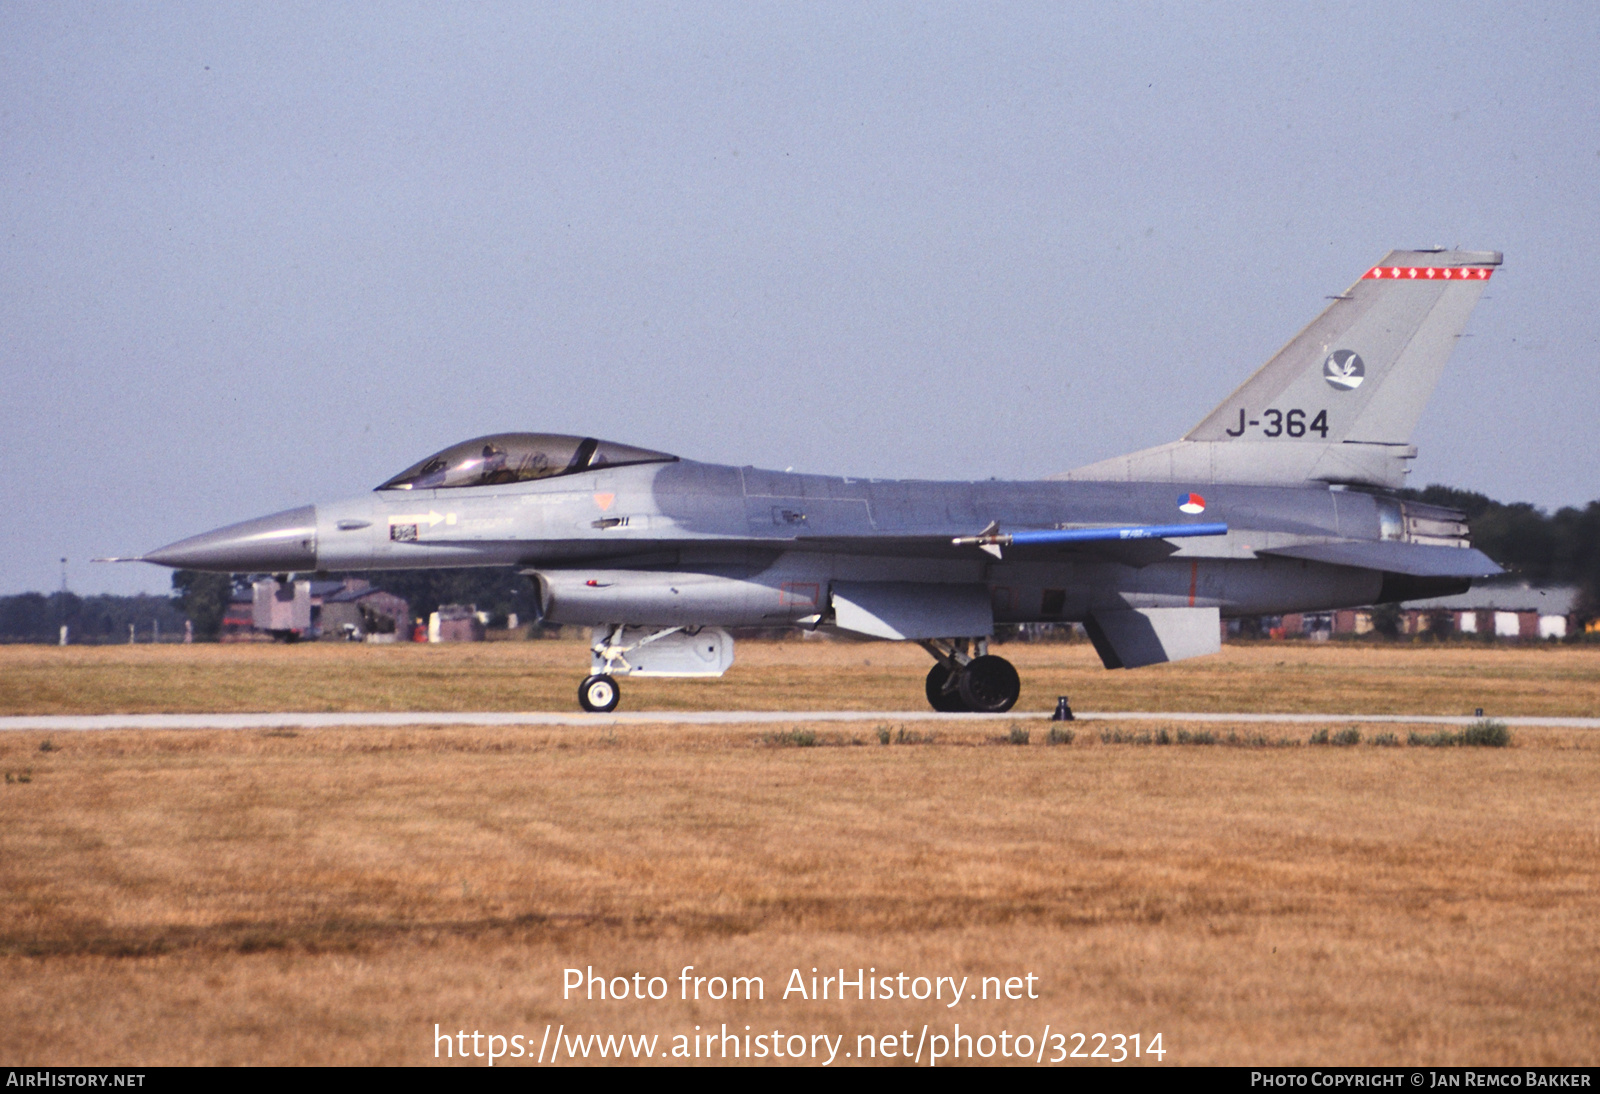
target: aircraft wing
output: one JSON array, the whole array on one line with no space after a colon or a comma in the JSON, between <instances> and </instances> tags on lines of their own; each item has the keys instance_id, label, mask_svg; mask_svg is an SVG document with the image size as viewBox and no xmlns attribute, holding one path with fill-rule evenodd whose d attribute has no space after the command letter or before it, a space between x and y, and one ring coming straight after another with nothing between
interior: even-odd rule
<instances>
[{"instance_id":1,"label":"aircraft wing","mask_svg":"<svg viewBox=\"0 0 1600 1094\"><path fill-rule=\"evenodd\" d=\"M1008 560L1058 559L1063 553L1077 553L1099 560L1139 567L1164 559L1179 549L1170 539L1226 534L1225 524L1188 524L1032 530L1003 534L992 528L974 535L953 535L947 533L734 537L729 536L628 538L608 542L585 539L538 542L537 559L529 558L527 563L582 564L627 558L632 565L673 564L678 554L687 549L792 551L884 557L970 559L981 551L998 557L1002 548Z\"/></svg>"},{"instance_id":2,"label":"aircraft wing","mask_svg":"<svg viewBox=\"0 0 1600 1094\"><path fill-rule=\"evenodd\" d=\"M659 538L606 542L584 539L539 542L509 541L499 544L475 540L474 547L504 546L509 554L520 548L533 548L521 557L524 565L582 565L609 562L644 568L676 566L686 550L701 556L707 551L803 552L893 558L947 559L985 558L974 546L956 546L948 535L859 536ZM1009 561L1055 561L1070 556L1143 568L1176 553L1178 546L1162 538L1112 543L1104 542L1007 548L1004 557Z\"/></svg>"},{"instance_id":3,"label":"aircraft wing","mask_svg":"<svg viewBox=\"0 0 1600 1094\"><path fill-rule=\"evenodd\" d=\"M1157 543L1164 544L1160 558L1176 549L1164 542L1170 539L1227 534L1227 525L1223 523L1103 526L1025 530L1009 533L1001 532L997 524L992 523L978 534L935 537L922 535L908 537L888 536L852 537L796 537L809 542L861 541L865 542L906 540L925 543L927 547L946 544L959 548L977 547L999 559L1003 548L1032 548L1104 550L1128 544Z\"/></svg>"}]
</instances>

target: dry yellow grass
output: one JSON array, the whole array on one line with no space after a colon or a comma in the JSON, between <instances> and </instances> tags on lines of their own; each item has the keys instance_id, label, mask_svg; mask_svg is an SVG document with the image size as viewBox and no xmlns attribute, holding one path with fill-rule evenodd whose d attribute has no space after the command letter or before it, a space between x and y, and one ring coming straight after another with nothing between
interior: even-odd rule
<instances>
[{"instance_id":1,"label":"dry yellow grass","mask_svg":"<svg viewBox=\"0 0 1600 1094\"><path fill-rule=\"evenodd\" d=\"M472 645L357 646L333 644L210 646L0 647L0 714L349 710L575 710L577 683L587 671L587 652L577 642L504 642ZM1018 711L1049 711L1062 693L1080 710L1139 710L1470 714L1477 706L1499 715L1600 715L1600 647L1385 646L1278 642L1227 646L1220 655L1127 672L1105 672L1088 645L1006 645L1000 649L1021 671L1024 688ZM622 710L914 710L923 708L923 678L931 662L920 649L905 644L798 641L740 643L735 666L717 681L626 680Z\"/></svg>"},{"instance_id":2,"label":"dry yellow grass","mask_svg":"<svg viewBox=\"0 0 1600 1094\"><path fill-rule=\"evenodd\" d=\"M585 1033L691 1033L695 1025L845 1035L936 1029L1162 1033L1167 1063L1595 1064L1600 1050L1594 933L1600 911L1600 820L1594 808L1600 739L1579 731L1520 731L1513 749L1151 747L1100 744L1096 724L1069 746L995 744L994 725L940 724L936 743L879 745L873 727L810 726L826 748L772 747L770 726L97 733L0 735L0 767L32 777L0 789L0 1056L13 1064L432 1062L433 1026L538 1037L548 1021ZM1040 999L984 1004L781 1002L788 971L815 967L973 976L1037 974ZM703 972L764 976L764 1003L562 1001L564 967L672 976L691 963ZM1304 740L1305 728L1251 727Z\"/></svg>"}]
</instances>

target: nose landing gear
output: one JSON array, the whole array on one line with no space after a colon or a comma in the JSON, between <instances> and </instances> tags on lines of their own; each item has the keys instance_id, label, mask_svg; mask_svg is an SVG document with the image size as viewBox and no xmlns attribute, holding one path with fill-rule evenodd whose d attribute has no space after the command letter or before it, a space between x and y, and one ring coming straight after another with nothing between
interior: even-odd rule
<instances>
[{"instance_id":1,"label":"nose landing gear","mask_svg":"<svg viewBox=\"0 0 1600 1094\"><path fill-rule=\"evenodd\" d=\"M588 677L581 683L578 694L580 706L587 712L596 713L606 713L615 710L620 700L620 688L616 680L608 674L596 674Z\"/></svg>"},{"instance_id":2,"label":"nose landing gear","mask_svg":"<svg viewBox=\"0 0 1600 1094\"><path fill-rule=\"evenodd\" d=\"M925 689L928 700L935 711L945 712L1002 713L1011 709L1020 695L1020 679L1014 667L1003 658L987 653L987 638L932 640L919 642L936 660L926 679Z\"/></svg>"}]
</instances>

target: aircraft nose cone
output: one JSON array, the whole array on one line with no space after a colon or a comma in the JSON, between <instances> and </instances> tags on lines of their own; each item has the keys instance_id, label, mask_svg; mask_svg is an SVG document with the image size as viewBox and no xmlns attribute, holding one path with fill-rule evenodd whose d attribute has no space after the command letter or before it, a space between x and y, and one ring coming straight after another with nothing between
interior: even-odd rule
<instances>
[{"instance_id":1,"label":"aircraft nose cone","mask_svg":"<svg viewBox=\"0 0 1600 1094\"><path fill-rule=\"evenodd\" d=\"M316 515L314 505L298 508L231 525L175 542L142 556L144 561L180 569L228 572L276 572L307 571L316 569Z\"/></svg>"}]
</instances>

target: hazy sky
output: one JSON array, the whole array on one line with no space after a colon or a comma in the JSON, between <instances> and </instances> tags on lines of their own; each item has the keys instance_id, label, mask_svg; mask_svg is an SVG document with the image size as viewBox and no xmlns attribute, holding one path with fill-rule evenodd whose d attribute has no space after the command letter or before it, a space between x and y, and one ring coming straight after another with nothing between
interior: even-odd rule
<instances>
[{"instance_id":1,"label":"hazy sky","mask_svg":"<svg viewBox=\"0 0 1600 1094\"><path fill-rule=\"evenodd\" d=\"M831 473L930 478L1035 477L1178 437L1390 247L1447 244L1507 254L1420 426L1413 483L1442 482L1554 507L1600 497L1600 8L1592 4L753 5L23 4L0 4L0 512L0 593L55 587L63 554L78 592L165 590L170 574L153 566L88 566L91 555L141 552L227 522L362 491L447 443L502 429L591 434L707 460Z\"/></svg>"}]
</instances>

